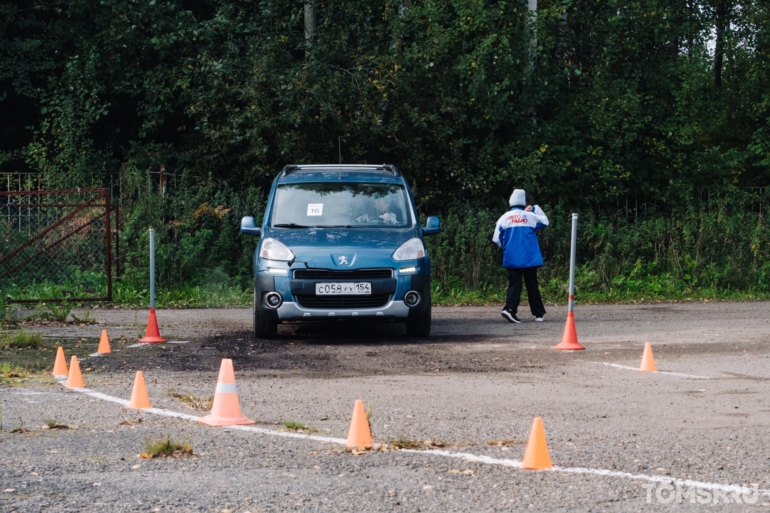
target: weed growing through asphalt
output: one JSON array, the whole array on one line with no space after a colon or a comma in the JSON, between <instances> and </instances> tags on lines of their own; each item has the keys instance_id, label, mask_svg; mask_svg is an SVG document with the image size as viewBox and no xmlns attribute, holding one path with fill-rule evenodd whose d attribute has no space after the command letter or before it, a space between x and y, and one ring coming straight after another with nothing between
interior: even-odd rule
<instances>
[{"instance_id":1,"label":"weed growing through asphalt","mask_svg":"<svg viewBox=\"0 0 770 513\"><path fill-rule=\"evenodd\" d=\"M200 411L210 411L213 405L213 396L204 397L196 396L192 394L184 393L179 393L174 390L169 390L168 393L169 396L177 399L183 403L189 408Z\"/></svg>"},{"instance_id":2,"label":"weed growing through asphalt","mask_svg":"<svg viewBox=\"0 0 770 513\"><path fill-rule=\"evenodd\" d=\"M5 379L14 378L25 378L30 376L30 372L26 369L17 365L14 365L9 362L0 362L0 376Z\"/></svg>"},{"instance_id":3,"label":"weed growing through asphalt","mask_svg":"<svg viewBox=\"0 0 770 513\"><path fill-rule=\"evenodd\" d=\"M24 425L23 421L21 417L19 417L19 424L8 432L16 434L23 433L28 433L29 431Z\"/></svg>"},{"instance_id":4,"label":"weed growing through asphalt","mask_svg":"<svg viewBox=\"0 0 770 513\"><path fill-rule=\"evenodd\" d=\"M90 310L84 314L82 318L78 318L76 315L71 313L70 315L75 323L82 324L93 324L97 321Z\"/></svg>"},{"instance_id":5,"label":"weed growing through asphalt","mask_svg":"<svg viewBox=\"0 0 770 513\"><path fill-rule=\"evenodd\" d=\"M58 429L69 429L70 426L56 419L51 418L44 419L45 426L43 426L43 429L47 429L51 430Z\"/></svg>"},{"instance_id":6,"label":"weed growing through asphalt","mask_svg":"<svg viewBox=\"0 0 770 513\"><path fill-rule=\"evenodd\" d=\"M528 443L524 440L508 439L503 440L491 440L486 442L486 445L491 446L497 446L516 445L520 445Z\"/></svg>"},{"instance_id":7,"label":"weed growing through asphalt","mask_svg":"<svg viewBox=\"0 0 770 513\"><path fill-rule=\"evenodd\" d=\"M374 416L374 408L373 404L368 405L370 406L365 407L366 419L370 426L371 428L371 423Z\"/></svg>"},{"instance_id":8,"label":"weed growing through asphalt","mask_svg":"<svg viewBox=\"0 0 770 513\"><path fill-rule=\"evenodd\" d=\"M64 302L59 305L53 304L48 305L49 312L44 313L43 316L48 318L59 322L66 323L67 319L71 312L72 306L65 302Z\"/></svg>"},{"instance_id":9,"label":"weed growing through asphalt","mask_svg":"<svg viewBox=\"0 0 770 513\"><path fill-rule=\"evenodd\" d=\"M142 459L165 458L175 458L194 455L193 450L190 443L181 443L174 441L169 435L164 438L153 440L146 439L144 450L140 455Z\"/></svg>"},{"instance_id":10,"label":"weed growing through asphalt","mask_svg":"<svg viewBox=\"0 0 770 513\"><path fill-rule=\"evenodd\" d=\"M399 438L388 442L387 446L392 449L423 450L434 448L456 447L460 444L451 445L443 440L423 440L406 439L400 436Z\"/></svg>"},{"instance_id":11,"label":"weed growing through asphalt","mask_svg":"<svg viewBox=\"0 0 770 513\"><path fill-rule=\"evenodd\" d=\"M7 348L19 349L26 348L36 348L42 343L42 337L40 333L21 331L15 334L5 336L2 340L2 345Z\"/></svg>"},{"instance_id":12,"label":"weed growing through asphalt","mask_svg":"<svg viewBox=\"0 0 770 513\"><path fill-rule=\"evenodd\" d=\"M284 426L287 430L296 431L302 431L310 433L318 432L318 429L312 426L307 425L296 421L290 420L282 422Z\"/></svg>"}]
</instances>

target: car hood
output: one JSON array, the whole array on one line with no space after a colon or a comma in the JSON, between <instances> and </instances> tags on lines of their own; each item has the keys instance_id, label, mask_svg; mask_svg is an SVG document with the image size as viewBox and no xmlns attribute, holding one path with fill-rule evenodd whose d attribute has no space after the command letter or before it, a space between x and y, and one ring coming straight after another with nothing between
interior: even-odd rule
<instances>
[{"instance_id":1,"label":"car hood","mask_svg":"<svg viewBox=\"0 0 770 513\"><path fill-rule=\"evenodd\" d=\"M366 229L362 228L348 229L322 229L271 229L268 235L286 245L296 256L294 267L308 267L348 269L389 266L393 263L392 254L400 245L417 235L415 228L399 229Z\"/></svg>"}]
</instances>

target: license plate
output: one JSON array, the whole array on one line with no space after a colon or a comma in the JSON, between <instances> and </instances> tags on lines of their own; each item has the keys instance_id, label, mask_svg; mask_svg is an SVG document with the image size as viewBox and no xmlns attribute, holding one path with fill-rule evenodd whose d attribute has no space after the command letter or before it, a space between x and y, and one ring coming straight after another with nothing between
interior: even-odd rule
<instances>
[{"instance_id":1,"label":"license plate","mask_svg":"<svg viewBox=\"0 0 770 513\"><path fill-rule=\"evenodd\" d=\"M371 283L366 282L356 283L346 282L348 283L316 283L316 295L371 295Z\"/></svg>"}]
</instances>

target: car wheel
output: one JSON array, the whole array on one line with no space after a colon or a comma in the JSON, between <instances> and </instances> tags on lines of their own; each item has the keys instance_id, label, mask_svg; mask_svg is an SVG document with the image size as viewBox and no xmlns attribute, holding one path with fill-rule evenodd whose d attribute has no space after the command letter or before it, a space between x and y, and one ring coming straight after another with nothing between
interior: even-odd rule
<instances>
[{"instance_id":1,"label":"car wheel","mask_svg":"<svg viewBox=\"0 0 770 513\"><path fill-rule=\"evenodd\" d=\"M277 321L272 319L265 319L259 315L258 300L258 294L256 288L254 289L253 310L253 325L255 338L268 339L277 337Z\"/></svg>"},{"instance_id":2,"label":"car wheel","mask_svg":"<svg viewBox=\"0 0 770 513\"><path fill-rule=\"evenodd\" d=\"M426 338L430 336L431 330L431 305L429 304L424 313L418 319L406 321L406 334L410 337L419 337Z\"/></svg>"}]
</instances>

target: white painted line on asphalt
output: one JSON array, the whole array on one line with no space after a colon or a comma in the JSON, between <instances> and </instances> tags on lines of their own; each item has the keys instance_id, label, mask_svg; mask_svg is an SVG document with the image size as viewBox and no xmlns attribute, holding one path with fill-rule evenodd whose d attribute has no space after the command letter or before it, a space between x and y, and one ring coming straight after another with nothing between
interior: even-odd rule
<instances>
[{"instance_id":1,"label":"white painted line on asphalt","mask_svg":"<svg viewBox=\"0 0 770 513\"><path fill-rule=\"evenodd\" d=\"M676 485L743 494L757 494L770 497L770 489L756 489L738 485L728 485L662 476L654 476L607 470L576 467L565 467L555 466L542 472L555 472L594 475ZM522 462L517 460L495 458L488 456L438 450L424 450L400 449L401 452L438 456L478 463L521 469ZM250 426L228 426L223 429L245 431L274 436L304 439L344 445L347 440L336 438L296 433L276 431ZM199 417L163 409L150 408L139 411L186 420L197 421ZM120 404L126 406L129 401L84 388L68 389L83 393L92 397Z\"/></svg>"},{"instance_id":2,"label":"white painted line on asphalt","mask_svg":"<svg viewBox=\"0 0 770 513\"><path fill-rule=\"evenodd\" d=\"M174 341L169 341L166 343L173 344L187 344L190 342L188 341L182 341L172 340Z\"/></svg>"},{"instance_id":3,"label":"white painted line on asphalt","mask_svg":"<svg viewBox=\"0 0 770 513\"><path fill-rule=\"evenodd\" d=\"M657 371L647 374L660 374L676 376L693 378L698 379L713 379L710 377L697 375L693 375L674 372L664 371ZM611 363L603 362L591 362L593 363L600 364L611 367L640 372L638 368Z\"/></svg>"},{"instance_id":4,"label":"white painted line on asphalt","mask_svg":"<svg viewBox=\"0 0 770 513\"><path fill-rule=\"evenodd\" d=\"M654 476L607 470L576 467L565 467L555 466L542 472L557 472L577 474L585 474L621 478L676 485L728 492L732 492L750 495L755 493L766 496L770 496L770 490L764 489L756 489L738 485L728 485L682 479L664 476ZM439 450L423 450L401 449L402 452L406 452L440 456L480 463L516 468L521 468L522 462L517 460L492 458L492 457L467 453L461 453Z\"/></svg>"},{"instance_id":5,"label":"white painted line on asphalt","mask_svg":"<svg viewBox=\"0 0 770 513\"><path fill-rule=\"evenodd\" d=\"M223 429L229 429L254 432L257 433L292 438L296 438L319 441L328 443L345 444L347 440L343 439L310 435L301 433L285 432L269 430L252 426L238 425L240 426L228 426Z\"/></svg>"},{"instance_id":6,"label":"white painted line on asphalt","mask_svg":"<svg viewBox=\"0 0 770 513\"><path fill-rule=\"evenodd\" d=\"M152 344L144 343L139 343L135 344L126 346L127 348L146 347L147 347Z\"/></svg>"}]
</instances>

